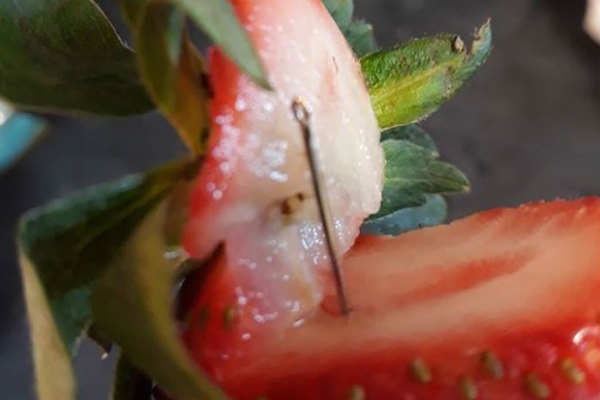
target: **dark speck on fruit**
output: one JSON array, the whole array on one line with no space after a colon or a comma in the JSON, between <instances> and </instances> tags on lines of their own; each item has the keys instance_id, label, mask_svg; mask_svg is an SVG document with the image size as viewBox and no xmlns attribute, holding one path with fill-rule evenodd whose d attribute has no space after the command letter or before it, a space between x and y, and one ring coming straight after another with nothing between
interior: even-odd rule
<instances>
[{"instance_id":1,"label":"dark speck on fruit","mask_svg":"<svg viewBox=\"0 0 600 400\"><path fill-rule=\"evenodd\" d=\"M282 202L281 207L281 213L287 216L290 216L296 213L302 206L302 204L305 199L305 195L302 193L298 193L295 195L287 198Z\"/></svg>"}]
</instances>

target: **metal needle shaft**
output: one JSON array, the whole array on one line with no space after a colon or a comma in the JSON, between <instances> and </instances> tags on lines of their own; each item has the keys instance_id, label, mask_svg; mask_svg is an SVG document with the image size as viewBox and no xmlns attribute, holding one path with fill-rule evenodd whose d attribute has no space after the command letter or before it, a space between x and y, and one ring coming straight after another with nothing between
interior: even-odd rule
<instances>
[{"instance_id":1,"label":"metal needle shaft","mask_svg":"<svg viewBox=\"0 0 600 400\"><path fill-rule=\"evenodd\" d=\"M319 216L323 226L327 250L330 260L336 288L336 292L341 313L346 316L350 313L342 274L334 243L335 236L329 202L326 194L326 190L320 170L319 165L319 161L316 153L310 125L310 114L305 101L301 98L296 98L292 105L292 110L295 118L300 124L306 149L310 167L312 180L318 206Z\"/></svg>"}]
</instances>

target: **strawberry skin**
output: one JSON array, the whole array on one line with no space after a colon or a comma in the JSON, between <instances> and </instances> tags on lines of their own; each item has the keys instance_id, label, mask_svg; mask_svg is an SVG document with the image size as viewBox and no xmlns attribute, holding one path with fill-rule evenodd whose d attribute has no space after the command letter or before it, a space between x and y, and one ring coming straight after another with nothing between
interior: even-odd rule
<instances>
[{"instance_id":1,"label":"strawberry skin","mask_svg":"<svg viewBox=\"0 0 600 400\"><path fill-rule=\"evenodd\" d=\"M600 201L593 197L579 200L529 204L512 209L498 209L474 215L451 224L412 232L398 237L363 237L346 256L343 263L353 311L348 319L335 315L332 283L320 307L293 325L282 319L261 324L252 316L252 299L241 299L228 268L226 255L219 255L201 286L197 277L190 279L183 290L190 295L187 320L204 322L190 324L183 337L195 359L237 400L363 399L378 400L439 400L462 399L507 400L536 399L587 400L600 398Z\"/></svg>"}]
</instances>

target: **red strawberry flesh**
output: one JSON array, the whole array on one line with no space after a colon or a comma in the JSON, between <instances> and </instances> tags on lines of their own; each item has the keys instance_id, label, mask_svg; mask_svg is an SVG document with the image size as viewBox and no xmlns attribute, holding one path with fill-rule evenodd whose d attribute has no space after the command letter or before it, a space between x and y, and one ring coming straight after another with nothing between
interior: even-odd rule
<instances>
[{"instance_id":1,"label":"red strawberry flesh","mask_svg":"<svg viewBox=\"0 0 600 400\"><path fill-rule=\"evenodd\" d=\"M248 319L228 286L227 260L222 256L191 308L192 316L207 308L215 315L206 326L192 325L184 336L192 354L236 400L252 400L264 396L270 400L320 399L345 400L358 395L370 400L396 399L450 399L473 398L495 400L549 398L563 400L600 399L600 326L598 320L600 293L600 198L532 204L513 209L499 209L474 215L448 225L413 232L396 238L364 237L344 259L344 271L348 284L353 312L349 320L327 312L333 295L325 299L320 311L285 331L283 336L270 336L273 324L253 329L257 336L243 337L255 320ZM226 305L232 305L238 315L226 329L219 314ZM502 375L495 379L490 372L490 363L481 362L484 354L493 354Z\"/></svg>"}]
</instances>

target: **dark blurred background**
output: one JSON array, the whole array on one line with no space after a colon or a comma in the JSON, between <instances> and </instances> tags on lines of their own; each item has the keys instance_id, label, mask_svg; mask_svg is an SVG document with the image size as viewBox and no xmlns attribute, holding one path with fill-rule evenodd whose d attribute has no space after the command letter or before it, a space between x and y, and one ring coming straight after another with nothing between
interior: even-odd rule
<instances>
[{"instance_id":1,"label":"dark blurred background","mask_svg":"<svg viewBox=\"0 0 600 400\"><path fill-rule=\"evenodd\" d=\"M464 90L423 125L436 139L444 158L459 166L472 179L472 194L451 199L451 217L455 218L482 209L503 205L513 205L530 200L600 194L600 49L581 30L585 0L357 0L357 14L374 24L379 43L387 47L407 38L446 31L460 33L466 38L475 26L492 16L495 48L491 59ZM181 154L184 149L168 125L156 113L129 119L89 119L55 118L51 131L21 162L0 177L0 400L34 400L32 362L30 358L27 327L13 237L18 216L26 210L88 185L114 179L131 172L141 171ZM80 398L86 400L106 399L114 360L100 361L101 352L92 345L84 344L76 362L82 391ZM121 28L118 16L105 0L101 4Z\"/></svg>"}]
</instances>

